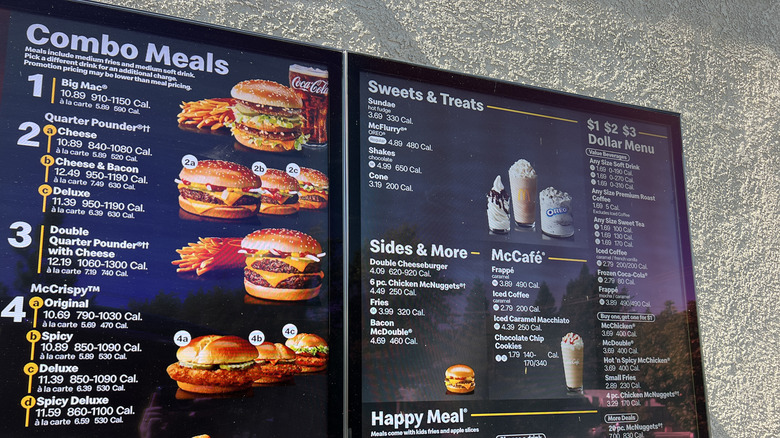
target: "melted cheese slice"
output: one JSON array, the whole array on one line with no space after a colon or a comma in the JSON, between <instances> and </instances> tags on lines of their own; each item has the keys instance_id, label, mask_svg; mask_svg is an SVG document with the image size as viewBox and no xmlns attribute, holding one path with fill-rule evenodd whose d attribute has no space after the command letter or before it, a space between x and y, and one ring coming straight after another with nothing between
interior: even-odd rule
<instances>
[{"instance_id":1,"label":"melted cheese slice","mask_svg":"<svg viewBox=\"0 0 780 438\"><path fill-rule=\"evenodd\" d=\"M243 196L249 196L258 198L262 195L259 193L242 191L244 189L236 188L226 188L225 190L220 192L208 190L207 185L196 183L184 184L180 183L176 188L181 189L185 188L187 189L205 192L219 198L228 206L232 206Z\"/></svg>"},{"instance_id":2,"label":"melted cheese slice","mask_svg":"<svg viewBox=\"0 0 780 438\"><path fill-rule=\"evenodd\" d=\"M271 287L277 287L278 284L287 279L296 276L318 276L323 279L324 273L321 271L317 273L296 274L292 273L284 273L272 272L253 268L250 266L246 267L259 275L268 282Z\"/></svg>"},{"instance_id":3,"label":"melted cheese slice","mask_svg":"<svg viewBox=\"0 0 780 438\"><path fill-rule=\"evenodd\" d=\"M207 211L215 208L224 207L216 204L211 204L197 201L193 200L189 200L190 202L190 207L198 214L202 214ZM237 205L232 208L242 209L246 209L255 212L257 209L257 205Z\"/></svg>"},{"instance_id":4,"label":"melted cheese slice","mask_svg":"<svg viewBox=\"0 0 780 438\"><path fill-rule=\"evenodd\" d=\"M304 272L306 267L311 263L315 262L307 258L291 257L284 258L276 258L279 260L292 266L301 272ZM261 256L253 255L247 257L246 261L246 265L254 271L258 272L258 273L267 271L262 271L252 268L252 264L256 261L262 258Z\"/></svg>"}]
</instances>

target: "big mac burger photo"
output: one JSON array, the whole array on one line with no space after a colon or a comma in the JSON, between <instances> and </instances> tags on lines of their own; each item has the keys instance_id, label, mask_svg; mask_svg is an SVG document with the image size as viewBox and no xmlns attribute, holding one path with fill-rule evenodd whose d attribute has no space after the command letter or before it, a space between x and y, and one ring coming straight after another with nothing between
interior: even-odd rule
<instances>
[{"instance_id":1,"label":"big mac burger photo","mask_svg":"<svg viewBox=\"0 0 780 438\"><path fill-rule=\"evenodd\" d=\"M244 284L248 294L257 298L282 301L297 301L311 299L319 294L324 276L320 261L325 254L321 246L313 237L299 231L281 228L269 228L253 232L242 239L240 252L246 253L246 265L244 271Z\"/></svg>"},{"instance_id":2,"label":"big mac burger photo","mask_svg":"<svg viewBox=\"0 0 780 438\"><path fill-rule=\"evenodd\" d=\"M262 179L248 168L236 163L219 160L200 160L194 168L184 167L175 181L178 185L179 195L179 205L183 210L193 214L208 217L231 219L245 218L256 215L259 210L261 203Z\"/></svg>"},{"instance_id":3,"label":"big mac burger photo","mask_svg":"<svg viewBox=\"0 0 780 438\"><path fill-rule=\"evenodd\" d=\"M261 176L263 188L259 212L263 214L276 215L288 215L298 212L300 208L299 197L300 186L298 182L295 178L280 170L276 169L268 168L265 174Z\"/></svg>"},{"instance_id":4,"label":"big mac burger photo","mask_svg":"<svg viewBox=\"0 0 780 438\"><path fill-rule=\"evenodd\" d=\"M296 356L296 364L300 366L302 373L312 373L321 371L326 369L329 356L329 348L327 342L321 337L315 334L305 333L300 333L286 340L285 345L294 351Z\"/></svg>"},{"instance_id":5,"label":"big mac burger photo","mask_svg":"<svg viewBox=\"0 0 780 438\"><path fill-rule=\"evenodd\" d=\"M324 209L327 205L328 201L329 183L329 179L324 173L312 168L301 167L297 179L300 185L299 196L300 209Z\"/></svg>"},{"instance_id":6,"label":"big mac burger photo","mask_svg":"<svg viewBox=\"0 0 780 438\"><path fill-rule=\"evenodd\" d=\"M167 371L170 377L175 380L181 389L190 392L205 394L219 394L240 391L250 388L253 382L261 376L260 368L255 361L259 351L248 340L235 336L206 335L192 339L188 344L179 348L176 355L179 361L168 366Z\"/></svg>"},{"instance_id":7,"label":"big mac burger photo","mask_svg":"<svg viewBox=\"0 0 780 438\"><path fill-rule=\"evenodd\" d=\"M239 83L232 88L231 95L236 101L232 108L234 118L231 131L237 141L246 147L262 151L277 152L300 150L307 137L302 134L302 125L303 121L301 115L303 103L301 99L292 89L272 81L264 80L248 80Z\"/></svg>"}]
</instances>

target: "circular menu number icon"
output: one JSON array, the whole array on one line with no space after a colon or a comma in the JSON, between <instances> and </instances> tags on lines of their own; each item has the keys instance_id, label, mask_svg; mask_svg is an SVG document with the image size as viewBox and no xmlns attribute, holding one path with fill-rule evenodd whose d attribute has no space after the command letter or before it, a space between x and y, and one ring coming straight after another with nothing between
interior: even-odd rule
<instances>
[{"instance_id":1,"label":"circular menu number icon","mask_svg":"<svg viewBox=\"0 0 780 438\"><path fill-rule=\"evenodd\" d=\"M263 332L259 330L253 330L249 335L248 339L251 344L256 346L261 344L266 341L265 340L265 336Z\"/></svg>"},{"instance_id":2,"label":"circular menu number icon","mask_svg":"<svg viewBox=\"0 0 780 438\"><path fill-rule=\"evenodd\" d=\"M258 176L262 176L266 173L268 168L267 167L264 163L260 161L257 161L252 164L251 169L254 174Z\"/></svg>"},{"instance_id":3,"label":"circular menu number icon","mask_svg":"<svg viewBox=\"0 0 780 438\"><path fill-rule=\"evenodd\" d=\"M282 333L283 335L286 339L290 339L298 334L298 330L296 325L291 323L287 323L282 329Z\"/></svg>"},{"instance_id":4,"label":"circular menu number icon","mask_svg":"<svg viewBox=\"0 0 780 438\"><path fill-rule=\"evenodd\" d=\"M188 154L184 156L183 155L181 162L182 166L187 169L194 169L198 164L198 159L194 155Z\"/></svg>"},{"instance_id":5,"label":"circular menu number icon","mask_svg":"<svg viewBox=\"0 0 780 438\"><path fill-rule=\"evenodd\" d=\"M191 335L188 331L184 330L179 330L181 331L176 332L174 336L174 342L177 346L182 347L188 345L192 339Z\"/></svg>"},{"instance_id":6,"label":"circular menu number icon","mask_svg":"<svg viewBox=\"0 0 780 438\"><path fill-rule=\"evenodd\" d=\"M297 179L299 177L300 173L300 166L295 163L290 163L286 166L285 170L288 175L292 177Z\"/></svg>"}]
</instances>

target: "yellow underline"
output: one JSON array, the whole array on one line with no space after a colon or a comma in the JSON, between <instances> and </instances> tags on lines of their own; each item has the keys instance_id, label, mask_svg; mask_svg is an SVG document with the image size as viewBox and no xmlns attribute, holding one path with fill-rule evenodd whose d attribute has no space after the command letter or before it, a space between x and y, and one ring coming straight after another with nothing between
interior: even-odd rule
<instances>
[{"instance_id":1,"label":"yellow underline","mask_svg":"<svg viewBox=\"0 0 780 438\"><path fill-rule=\"evenodd\" d=\"M599 412L596 410L585 410L581 411L560 411L538 412L528 412L506 413L493 413L475 414L471 414L472 417L486 417L509 416L520 416L543 415L551 415L574 414L594 414Z\"/></svg>"},{"instance_id":2,"label":"yellow underline","mask_svg":"<svg viewBox=\"0 0 780 438\"><path fill-rule=\"evenodd\" d=\"M583 263L587 262L587 260L585 259L580 259L564 258L552 257L548 257L549 260L562 261L582 262Z\"/></svg>"},{"instance_id":3,"label":"yellow underline","mask_svg":"<svg viewBox=\"0 0 780 438\"><path fill-rule=\"evenodd\" d=\"M639 134L644 135L661 138L665 138L664 139L668 138L667 136L656 134L649 133L640 131Z\"/></svg>"},{"instance_id":4,"label":"yellow underline","mask_svg":"<svg viewBox=\"0 0 780 438\"><path fill-rule=\"evenodd\" d=\"M522 114L527 115L545 118L574 123L578 123L578 121L569 119L561 118L553 116L546 115L534 113L511 109L492 106L488 105L487 108Z\"/></svg>"}]
</instances>

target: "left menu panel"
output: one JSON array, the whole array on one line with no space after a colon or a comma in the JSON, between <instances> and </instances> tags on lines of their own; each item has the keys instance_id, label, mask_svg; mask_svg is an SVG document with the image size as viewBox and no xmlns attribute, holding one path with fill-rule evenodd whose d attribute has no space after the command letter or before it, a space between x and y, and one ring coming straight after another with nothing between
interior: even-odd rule
<instances>
[{"instance_id":1,"label":"left menu panel","mask_svg":"<svg viewBox=\"0 0 780 438\"><path fill-rule=\"evenodd\" d=\"M0 2L0 176L3 183L0 250L0 302L2 436L71 437L340 436L343 380L341 180L342 56L340 52L92 5L54 2L36 12L22 2Z\"/></svg>"}]
</instances>

